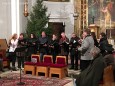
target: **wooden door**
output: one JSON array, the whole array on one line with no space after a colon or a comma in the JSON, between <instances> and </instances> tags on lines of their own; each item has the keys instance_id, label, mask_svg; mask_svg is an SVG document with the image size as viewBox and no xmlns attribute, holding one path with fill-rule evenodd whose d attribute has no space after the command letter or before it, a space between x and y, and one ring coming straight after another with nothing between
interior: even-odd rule
<instances>
[{"instance_id":1,"label":"wooden door","mask_svg":"<svg viewBox=\"0 0 115 86\"><path fill-rule=\"evenodd\" d=\"M53 31L52 32L52 33L57 35L59 39L61 37L61 33L64 32L65 32L65 27L62 22L49 22L49 24Z\"/></svg>"}]
</instances>

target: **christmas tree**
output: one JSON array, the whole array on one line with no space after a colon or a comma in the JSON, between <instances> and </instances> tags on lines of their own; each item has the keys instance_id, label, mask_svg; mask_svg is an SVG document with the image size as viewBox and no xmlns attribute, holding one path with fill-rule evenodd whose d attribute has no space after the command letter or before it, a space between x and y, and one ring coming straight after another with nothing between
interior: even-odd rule
<instances>
[{"instance_id":1,"label":"christmas tree","mask_svg":"<svg viewBox=\"0 0 115 86\"><path fill-rule=\"evenodd\" d=\"M48 24L49 19L49 15L46 15L47 9L48 8L44 5L43 4L43 0L37 0L35 6L34 4L32 12L30 12L30 17L28 18L27 27L26 31L29 36L32 32L33 33L37 36L40 36L42 31L45 31L47 35L50 35L52 30L50 30L52 29L47 26Z\"/></svg>"}]
</instances>

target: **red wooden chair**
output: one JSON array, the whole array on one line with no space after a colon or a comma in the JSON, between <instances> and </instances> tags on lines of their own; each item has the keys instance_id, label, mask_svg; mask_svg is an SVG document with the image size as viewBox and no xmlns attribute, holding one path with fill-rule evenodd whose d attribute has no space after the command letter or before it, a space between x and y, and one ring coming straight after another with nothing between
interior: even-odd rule
<instances>
[{"instance_id":1,"label":"red wooden chair","mask_svg":"<svg viewBox=\"0 0 115 86\"><path fill-rule=\"evenodd\" d=\"M48 78L49 72L49 68L50 64L54 63L53 62L52 57L51 55L44 55L43 59L43 63L38 63L36 66L36 76L39 76L39 73L44 73L46 78L47 76Z\"/></svg>"},{"instance_id":2,"label":"red wooden chair","mask_svg":"<svg viewBox=\"0 0 115 86\"><path fill-rule=\"evenodd\" d=\"M24 65L24 73L25 75L27 71L31 71L33 76L34 74L35 76L35 72L36 64L40 62L40 56L36 54L32 54L31 57L31 62L25 62Z\"/></svg>"},{"instance_id":3,"label":"red wooden chair","mask_svg":"<svg viewBox=\"0 0 115 86\"><path fill-rule=\"evenodd\" d=\"M65 78L67 74L68 74L66 62L66 56L57 56L56 59L56 64L51 64L50 67L50 71L49 76L51 79L52 75L53 74L58 74L60 79L64 78L64 76Z\"/></svg>"}]
</instances>

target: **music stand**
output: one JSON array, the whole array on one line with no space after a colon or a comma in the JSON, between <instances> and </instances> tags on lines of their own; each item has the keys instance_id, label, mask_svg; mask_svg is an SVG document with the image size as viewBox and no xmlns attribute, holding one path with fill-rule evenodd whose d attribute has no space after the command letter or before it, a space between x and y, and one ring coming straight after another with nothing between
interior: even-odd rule
<instances>
[{"instance_id":1,"label":"music stand","mask_svg":"<svg viewBox=\"0 0 115 86\"><path fill-rule=\"evenodd\" d=\"M26 47L20 46L22 47L16 48L15 52L23 52L24 51ZM21 65L20 68L20 82L17 83L17 85L24 85L26 83L22 82L21 81L22 77L21 76Z\"/></svg>"}]
</instances>

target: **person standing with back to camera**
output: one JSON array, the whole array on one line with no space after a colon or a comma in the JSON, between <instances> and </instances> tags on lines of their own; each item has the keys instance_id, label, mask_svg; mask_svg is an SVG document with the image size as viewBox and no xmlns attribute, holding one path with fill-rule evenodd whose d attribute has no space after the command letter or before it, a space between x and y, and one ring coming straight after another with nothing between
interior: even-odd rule
<instances>
[{"instance_id":1,"label":"person standing with back to camera","mask_svg":"<svg viewBox=\"0 0 115 86\"><path fill-rule=\"evenodd\" d=\"M12 70L15 71L16 71L15 63L16 61L16 52L15 51L17 47L18 42L17 35L16 33L14 34L13 35L9 41L9 56L10 60L12 63Z\"/></svg>"},{"instance_id":2,"label":"person standing with back to camera","mask_svg":"<svg viewBox=\"0 0 115 86\"><path fill-rule=\"evenodd\" d=\"M89 34L91 34L90 29L85 29L83 32L83 40L81 44L81 47L78 48L79 51L81 51L81 55L80 66L81 71L85 70L89 65L92 59L93 59L91 53L90 55L90 51L94 46L94 42L93 37Z\"/></svg>"}]
</instances>

